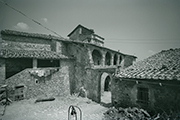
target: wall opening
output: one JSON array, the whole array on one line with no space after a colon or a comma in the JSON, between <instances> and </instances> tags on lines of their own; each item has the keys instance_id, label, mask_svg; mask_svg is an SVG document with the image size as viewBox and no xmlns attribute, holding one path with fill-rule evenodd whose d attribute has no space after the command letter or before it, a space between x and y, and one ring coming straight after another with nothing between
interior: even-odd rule
<instances>
[{"instance_id":1,"label":"wall opening","mask_svg":"<svg viewBox=\"0 0 180 120\"><path fill-rule=\"evenodd\" d=\"M27 68L32 68L32 59L22 58L10 58L6 59L6 79L14 75Z\"/></svg>"},{"instance_id":2,"label":"wall opening","mask_svg":"<svg viewBox=\"0 0 180 120\"><path fill-rule=\"evenodd\" d=\"M104 89L104 91L108 91L106 92L110 91L110 77L108 75L105 80Z\"/></svg>"},{"instance_id":3,"label":"wall opening","mask_svg":"<svg viewBox=\"0 0 180 120\"><path fill-rule=\"evenodd\" d=\"M122 60L122 56L119 56L119 64L121 64Z\"/></svg>"},{"instance_id":4,"label":"wall opening","mask_svg":"<svg viewBox=\"0 0 180 120\"><path fill-rule=\"evenodd\" d=\"M105 72L101 75L101 103L106 104L111 104L111 78L109 74Z\"/></svg>"},{"instance_id":5,"label":"wall opening","mask_svg":"<svg viewBox=\"0 0 180 120\"><path fill-rule=\"evenodd\" d=\"M15 86L15 92L14 97L16 101L21 100L23 100L25 97L25 86L23 85L17 85L19 86Z\"/></svg>"},{"instance_id":6,"label":"wall opening","mask_svg":"<svg viewBox=\"0 0 180 120\"><path fill-rule=\"evenodd\" d=\"M107 51L105 58L105 65L110 65L111 61L111 54L108 52Z\"/></svg>"},{"instance_id":7,"label":"wall opening","mask_svg":"<svg viewBox=\"0 0 180 120\"><path fill-rule=\"evenodd\" d=\"M38 66L37 64L37 67L60 67L60 64L59 60L48 60L38 59L37 62Z\"/></svg>"},{"instance_id":8,"label":"wall opening","mask_svg":"<svg viewBox=\"0 0 180 120\"><path fill-rule=\"evenodd\" d=\"M113 61L114 65L117 65L117 58L118 58L116 54L114 56L114 63Z\"/></svg>"},{"instance_id":9,"label":"wall opening","mask_svg":"<svg viewBox=\"0 0 180 120\"><path fill-rule=\"evenodd\" d=\"M92 55L93 61L95 66L96 65L100 65L102 61L102 57L101 53L97 50L93 50Z\"/></svg>"},{"instance_id":10,"label":"wall opening","mask_svg":"<svg viewBox=\"0 0 180 120\"><path fill-rule=\"evenodd\" d=\"M142 87L138 87L137 90L138 90L137 97L137 102L144 105L148 105L149 101L149 89L147 88Z\"/></svg>"}]
</instances>

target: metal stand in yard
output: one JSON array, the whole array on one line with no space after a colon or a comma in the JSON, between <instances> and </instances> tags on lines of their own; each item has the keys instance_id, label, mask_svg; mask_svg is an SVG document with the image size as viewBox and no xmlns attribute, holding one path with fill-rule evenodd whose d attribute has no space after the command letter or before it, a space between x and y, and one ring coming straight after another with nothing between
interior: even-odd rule
<instances>
[{"instance_id":1,"label":"metal stand in yard","mask_svg":"<svg viewBox=\"0 0 180 120\"><path fill-rule=\"evenodd\" d=\"M82 120L82 113L81 109L77 106L75 106L71 105L68 110L68 120L78 120L78 114L75 108L77 108L79 110L80 116L79 114L79 119Z\"/></svg>"}]
</instances>

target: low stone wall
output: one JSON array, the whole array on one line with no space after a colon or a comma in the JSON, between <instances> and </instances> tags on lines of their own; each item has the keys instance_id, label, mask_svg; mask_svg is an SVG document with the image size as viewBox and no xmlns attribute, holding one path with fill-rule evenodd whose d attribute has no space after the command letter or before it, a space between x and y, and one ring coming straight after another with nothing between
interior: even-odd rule
<instances>
[{"instance_id":1,"label":"low stone wall","mask_svg":"<svg viewBox=\"0 0 180 120\"><path fill-rule=\"evenodd\" d=\"M23 85L25 89L24 90L25 95L24 97L25 99L34 98L45 96L65 96L70 94L69 77L69 68L67 67L62 67L60 68L49 68L49 71L55 70L55 72L47 76L43 76L42 73L40 76L36 76L32 74L32 70L33 71L36 69L27 69L21 72L6 80L6 84L8 84L9 96L10 98L14 100L14 92L15 94L14 88L17 86ZM35 70L38 71L43 71L43 69L38 69ZM44 69L45 70L47 71L47 69Z\"/></svg>"}]
</instances>

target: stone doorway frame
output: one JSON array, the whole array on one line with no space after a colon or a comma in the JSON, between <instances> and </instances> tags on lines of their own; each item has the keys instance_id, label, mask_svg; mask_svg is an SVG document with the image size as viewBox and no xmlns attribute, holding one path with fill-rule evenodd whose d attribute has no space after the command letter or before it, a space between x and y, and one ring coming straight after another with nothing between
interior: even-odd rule
<instances>
[{"instance_id":1,"label":"stone doorway frame","mask_svg":"<svg viewBox=\"0 0 180 120\"><path fill-rule=\"evenodd\" d=\"M109 76L110 79L109 84L111 82L112 78L112 74L107 72L102 72L100 75L100 88L99 86L100 90L100 104L102 101L103 103L102 98L104 91L105 82L107 77ZM108 98L111 99L111 100L110 100L112 104L112 99L113 98ZM111 95L111 91L109 91L110 93ZM111 85L110 86L111 88Z\"/></svg>"}]
</instances>

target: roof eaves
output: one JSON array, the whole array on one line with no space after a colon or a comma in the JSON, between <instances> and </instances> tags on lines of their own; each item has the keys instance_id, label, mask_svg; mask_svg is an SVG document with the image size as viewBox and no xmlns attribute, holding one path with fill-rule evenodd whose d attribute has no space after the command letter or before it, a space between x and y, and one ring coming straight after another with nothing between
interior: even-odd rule
<instances>
[{"instance_id":1,"label":"roof eaves","mask_svg":"<svg viewBox=\"0 0 180 120\"><path fill-rule=\"evenodd\" d=\"M12 35L19 36L28 37L39 38L51 40L53 39L56 40L65 40L65 38L52 35L49 34L49 35L37 33L33 33L23 32L11 30L2 30L1 33L3 35Z\"/></svg>"},{"instance_id":2,"label":"roof eaves","mask_svg":"<svg viewBox=\"0 0 180 120\"><path fill-rule=\"evenodd\" d=\"M69 57L62 54L57 53L52 51L39 51L29 50L25 50L9 49L0 49L0 57L3 58L30 58L45 59L74 59L73 57Z\"/></svg>"}]
</instances>

